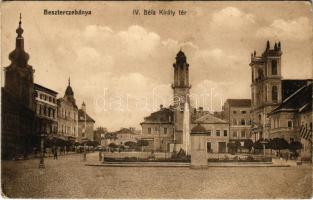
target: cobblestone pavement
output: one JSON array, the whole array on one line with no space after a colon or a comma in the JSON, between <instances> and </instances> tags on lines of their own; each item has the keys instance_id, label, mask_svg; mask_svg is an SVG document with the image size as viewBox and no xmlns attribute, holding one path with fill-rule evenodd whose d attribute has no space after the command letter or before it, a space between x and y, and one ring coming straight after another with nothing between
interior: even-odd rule
<instances>
[{"instance_id":1,"label":"cobblestone pavement","mask_svg":"<svg viewBox=\"0 0 313 200\"><path fill-rule=\"evenodd\" d=\"M35 159L24 161L6 161L2 162L2 188L3 192L7 197L34 198L150 198L308 198L312 196L312 169L310 165L295 167L259 167L255 168L251 167L210 167L206 169L173 168L117 167L95 167L85 166L85 163L81 161L80 155L68 155L56 160L49 158L45 160L46 169L38 169L39 160ZM87 159L95 162L98 158L97 153L88 154Z\"/></svg>"}]
</instances>

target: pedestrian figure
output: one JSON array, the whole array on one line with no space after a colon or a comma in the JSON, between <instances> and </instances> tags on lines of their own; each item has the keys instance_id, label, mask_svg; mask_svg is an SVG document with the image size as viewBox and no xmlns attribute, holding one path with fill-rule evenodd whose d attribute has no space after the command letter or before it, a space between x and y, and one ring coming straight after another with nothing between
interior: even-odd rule
<instances>
[{"instance_id":1,"label":"pedestrian figure","mask_svg":"<svg viewBox=\"0 0 313 200\"><path fill-rule=\"evenodd\" d=\"M55 147L53 147L53 150L54 160L57 160L58 158L57 148Z\"/></svg>"},{"instance_id":2,"label":"pedestrian figure","mask_svg":"<svg viewBox=\"0 0 313 200\"><path fill-rule=\"evenodd\" d=\"M99 161L102 161L102 153L100 149L99 154Z\"/></svg>"}]
</instances>

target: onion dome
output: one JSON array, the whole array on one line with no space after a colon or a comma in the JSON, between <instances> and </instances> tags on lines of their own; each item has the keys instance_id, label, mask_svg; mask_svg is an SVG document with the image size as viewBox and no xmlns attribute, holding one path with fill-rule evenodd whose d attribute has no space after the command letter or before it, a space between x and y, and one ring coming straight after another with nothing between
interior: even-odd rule
<instances>
[{"instance_id":1,"label":"onion dome","mask_svg":"<svg viewBox=\"0 0 313 200\"><path fill-rule=\"evenodd\" d=\"M207 134L208 132L203 126L198 123L197 126L193 127L191 130L191 134Z\"/></svg>"},{"instance_id":2,"label":"onion dome","mask_svg":"<svg viewBox=\"0 0 313 200\"><path fill-rule=\"evenodd\" d=\"M10 61L20 67L22 67L27 66L27 65L29 58L29 54L24 51L24 39L22 35L24 30L23 30L21 26L22 22L21 20L22 18L20 13L20 19L18 28L16 30L17 35L16 40L16 47L9 55L9 57Z\"/></svg>"}]
</instances>

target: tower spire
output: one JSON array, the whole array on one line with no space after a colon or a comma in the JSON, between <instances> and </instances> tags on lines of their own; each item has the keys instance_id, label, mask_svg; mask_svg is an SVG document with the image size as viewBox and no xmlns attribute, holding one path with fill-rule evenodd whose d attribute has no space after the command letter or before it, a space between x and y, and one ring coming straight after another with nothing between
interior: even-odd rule
<instances>
[{"instance_id":1,"label":"tower spire","mask_svg":"<svg viewBox=\"0 0 313 200\"><path fill-rule=\"evenodd\" d=\"M68 79L68 86L70 86L70 76Z\"/></svg>"},{"instance_id":2,"label":"tower spire","mask_svg":"<svg viewBox=\"0 0 313 200\"><path fill-rule=\"evenodd\" d=\"M22 16L20 12L19 20L19 24L17 29L16 30L17 35L16 40L16 45L15 50L12 51L9 55L9 59L10 59L12 63L16 63L18 66L22 67L26 66L29 59L29 55L24 51L24 39L22 35L24 30L22 28Z\"/></svg>"},{"instance_id":3,"label":"tower spire","mask_svg":"<svg viewBox=\"0 0 313 200\"><path fill-rule=\"evenodd\" d=\"M17 38L24 38L22 37L23 31L23 30L21 26L22 22L22 17L20 12L19 23L19 25L17 29L16 30L17 35L18 33Z\"/></svg>"}]
</instances>

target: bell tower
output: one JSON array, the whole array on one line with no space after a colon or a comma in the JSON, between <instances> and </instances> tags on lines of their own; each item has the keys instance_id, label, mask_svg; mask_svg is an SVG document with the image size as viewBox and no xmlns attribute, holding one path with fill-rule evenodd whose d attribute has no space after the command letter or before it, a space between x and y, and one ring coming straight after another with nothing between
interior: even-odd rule
<instances>
[{"instance_id":1,"label":"bell tower","mask_svg":"<svg viewBox=\"0 0 313 200\"><path fill-rule=\"evenodd\" d=\"M17 35L15 48L9 55L9 59L11 62L9 66L5 68L5 81L4 88L8 91L25 106L34 111L34 94L33 83L34 85L33 77L34 71L32 67L28 63L29 58L29 54L25 52L24 47L24 39L22 35L24 31L22 28L21 13L20 15L20 19L18 27L16 30Z\"/></svg>"},{"instance_id":2,"label":"bell tower","mask_svg":"<svg viewBox=\"0 0 313 200\"><path fill-rule=\"evenodd\" d=\"M268 130L265 129L269 126L269 120L267 114L276 106L280 103L282 99L281 72L281 58L282 54L280 42L274 44L272 49L270 43L271 42L267 41L265 49L261 56L257 56L255 50L251 55L251 60L250 64L251 68L251 75L252 79L251 88L252 108L253 124L257 127L258 137L268 138Z\"/></svg>"},{"instance_id":3,"label":"bell tower","mask_svg":"<svg viewBox=\"0 0 313 200\"><path fill-rule=\"evenodd\" d=\"M188 103L188 106L190 106L190 102L189 91L191 87L189 83L189 64L187 63L187 59L183 51L181 50L177 53L176 57L176 61L173 65L174 71L174 82L172 85L173 92L174 96L174 115L175 119L174 123L175 131L175 139L177 144L182 144L183 142L183 122L185 103Z\"/></svg>"}]
</instances>

